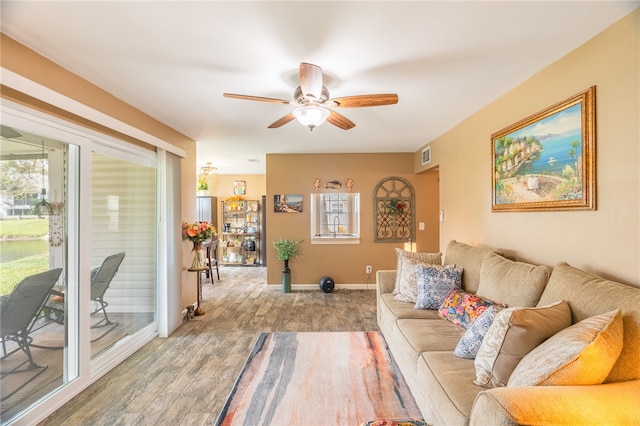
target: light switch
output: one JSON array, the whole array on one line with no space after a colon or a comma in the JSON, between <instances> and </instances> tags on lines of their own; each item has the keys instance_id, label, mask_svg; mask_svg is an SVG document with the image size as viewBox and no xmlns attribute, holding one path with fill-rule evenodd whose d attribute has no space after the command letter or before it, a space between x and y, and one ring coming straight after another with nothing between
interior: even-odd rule
<instances>
[{"instance_id":1,"label":"light switch","mask_svg":"<svg viewBox=\"0 0 640 426\"><path fill-rule=\"evenodd\" d=\"M425 223L423 222L419 222L419 228L417 228L421 231L425 230Z\"/></svg>"},{"instance_id":2,"label":"light switch","mask_svg":"<svg viewBox=\"0 0 640 426\"><path fill-rule=\"evenodd\" d=\"M444 222L445 218L445 214L443 213L446 213L442 210L440 211L439 212L439 218L440 222Z\"/></svg>"}]
</instances>

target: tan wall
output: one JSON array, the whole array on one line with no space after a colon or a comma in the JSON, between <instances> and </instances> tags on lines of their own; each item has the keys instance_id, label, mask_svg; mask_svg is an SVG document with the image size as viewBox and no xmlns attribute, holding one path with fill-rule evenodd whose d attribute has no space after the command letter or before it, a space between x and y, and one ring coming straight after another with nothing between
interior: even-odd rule
<instances>
[{"instance_id":1,"label":"tan wall","mask_svg":"<svg viewBox=\"0 0 640 426\"><path fill-rule=\"evenodd\" d=\"M302 246L303 254L290 261L292 272L292 284L316 284L323 275L332 276L338 285L363 284L367 282L365 265L372 265L374 273L370 284L374 283L376 269L395 269L396 257L393 248L403 246L397 243L373 243L373 191L380 180L392 176L404 177L413 185L416 196L416 223L420 221L432 223L434 209L428 206L435 204L437 213L437 173L413 174L413 154L409 153L379 154L267 154L267 207L268 284L281 283L282 262L277 260L271 242L280 238L303 240ZM357 245L310 245L310 195L313 191L313 178L319 178L323 181L353 179L355 184L352 191L360 193L361 223L361 243ZM304 194L304 213L273 213L273 197L277 194ZM429 227L422 231L416 231L418 251L425 251L438 246L438 228Z\"/></svg>"},{"instance_id":2,"label":"tan wall","mask_svg":"<svg viewBox=\"0 0 640 426\"><path fill-rule=\"evenodd\" d=\"M1 33L2 52L0 59L1 66L96 110L106 114L184 150L187 157L182 160L182 215L184 222L195 216L196 177L195 170L195 142L171 128L129 105L93 84L81 78L7 36ZM7 87L3 85L0 94L3 99L7 99L94 130L155 151L155 148L143 142L117 132ZM186 271L191 261L190 244L187 240L183 245L183 307L196 300L195 274Z\"/></svg>"},{"instance_id":3,"label":"tan wall","mask_svg":"<svg viewBox=\"0 0 640 426\"><path fill-rule=\"evenodd\" d=\"M443 250L450 239L476 244L480 243L503 248L520 259L551 266L563 261L600 275L640 286L640 229L639 224L640 144L639 99L640 87L639 32L640 12L637 10L577 49L559 60L432 142L432 163L440 167L440 208L444 210L446 219L441 227L440 246ZM597 211L520 212L491 213L491 134L517 121L582 91L596 85L597 156ZM414 164L418 170L420 152L415 153Z\"/></svg>"}]
</instances>

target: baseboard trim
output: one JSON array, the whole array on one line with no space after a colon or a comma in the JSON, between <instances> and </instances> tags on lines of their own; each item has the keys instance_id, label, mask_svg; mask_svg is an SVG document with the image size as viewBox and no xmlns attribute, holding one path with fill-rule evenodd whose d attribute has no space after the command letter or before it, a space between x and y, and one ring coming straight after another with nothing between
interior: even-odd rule
<instances>
[{"instance_id":1,"label":"baseboard trim","mask_svg":"<svg viewBox=\"0 0 640 426\"><path fill-rule=\"evenodd\" d=\"M334 285L336 290L375 290L375 284L368 284L343 284L342 285L338 284ZM321 291L319 284L291 284L291 290L310 291ZM267 284L266 287L268 290L281 291L282 287L282 284Z\"/></svg>"}]
</instances>

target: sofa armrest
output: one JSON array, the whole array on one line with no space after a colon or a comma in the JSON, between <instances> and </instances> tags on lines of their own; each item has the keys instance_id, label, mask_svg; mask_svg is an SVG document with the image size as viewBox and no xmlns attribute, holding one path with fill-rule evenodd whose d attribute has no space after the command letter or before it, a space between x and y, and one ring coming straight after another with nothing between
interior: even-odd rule
<instances>
[{"instance_id":1,"label":"sofa armrest","mask_svg":"<svg viewBox=\"0 0 640 426\"><path fill-rule=\"evenodd\" d=\"M470 417L469 425L518 425L522 424L533 425L553 424L558 425L605 425L640 424L640 380L586 386L553 386L507 387L496 388L482 392L476 397Z\"/></svg>"},{"instance_id":2,"label":"sofa armrest","mask_svg":"<svg viewBox=\"0 0 640 426\"><path fill-rule=\"evenodd\" d=\"M394 291L396 278L396 270L378 270L376 273L376 286L378 295L385 293L391 293Z\"/></svg>"}]
</instances>

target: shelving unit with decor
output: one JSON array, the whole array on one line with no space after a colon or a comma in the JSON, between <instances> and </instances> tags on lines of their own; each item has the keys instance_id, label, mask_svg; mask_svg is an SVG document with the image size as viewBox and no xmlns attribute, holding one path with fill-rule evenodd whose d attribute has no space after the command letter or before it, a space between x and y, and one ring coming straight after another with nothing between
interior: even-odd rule
<instances>
[{"instance_id":1,"label":"shelving unit with decor","mask_svg":"<svg viewBox=\"0 0 640 426\"><path fill-rule=\"evenodd\" d=\"M221 201L221 230L219 234L220 242L220 261L221 265L240 266L252 266L261 264L261 246L260 242L261 224L260 202L256 200L241 200L237 201Z\"/></svg>"}]
</instances>

